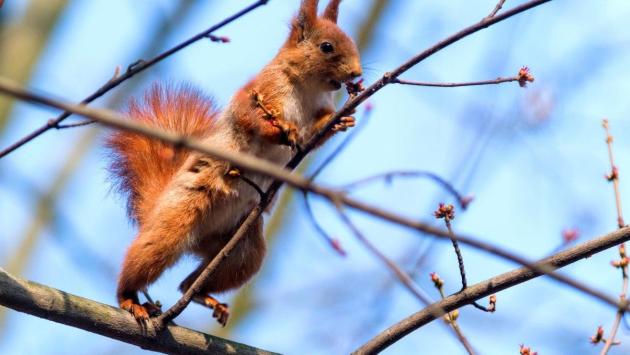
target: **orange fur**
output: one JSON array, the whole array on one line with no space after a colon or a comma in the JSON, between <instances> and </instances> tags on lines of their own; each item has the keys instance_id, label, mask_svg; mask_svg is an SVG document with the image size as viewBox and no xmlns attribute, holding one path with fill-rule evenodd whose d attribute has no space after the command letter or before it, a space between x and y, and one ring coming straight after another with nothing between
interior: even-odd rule
<instances>
[{"instance_id":1,"label":"orange fur","mask_svg":"<svg viewBox=\"0 0 630 355\"><path fill-rule=\"evenodd\" d=\"M291 156L291 147L302 144L323 127L334 110L332 95L342 84L362 74L359 55L353 41L335 25L340 0L331 0L322 17L317 17L318 0L303 0L287 40L276 56L258 75L235 94L227 108L219 115L208 98L187 86L177 88L155 85L140 102L132 101L127 112L135 119L161 129L202 140L219 148L244 152L280 164L286 164ZM117 188L128 196L128 211L131 219L138 222L138 235L127 251L119 279L117 295L120 306L129 311L138 319L147 319L151 310L139 304L137 292L151 284L184 253L193 253L202 259L201 265L180 284L180 291L186 291L206 265L227 243L258 199L256 191L241 179L230 174L231 164L186 150L174 148L149 138L126 132L115 132L107 142L113 152L110 170L118 182ZM265 254L262 218L259 218L223 263L216 269L195 299L207 303L207 294L221 292L241 286L257 272ZM247 174L248 178L265 190L273 181L259 174ZM229 313L221 304L221 311L215 310L215 316L224 324ZM324 51L321 45L326 42L334 47L334 51ZM218 306L216 299L211 305Z\"/></svg>"},{"instance_id":2,"label":"orange fur","mask_svg":"<svg viewBox=\"0 0 630 355\"><path fill-rule=\"evenodd\" d=\"M179 149L148 137L124 131L116 131L108 138L107 145L112 153L110 169L119 192L127 195L129 217L141 224L151 212L153 205L178 168L182 165L188 154L184 149ZM167 131L198 138L206 136L211 132L217 112L211 100L196 89L184 85L177 88L154 84L141 101L131 100L126 114L136 120Z\"/></svg>"}]
</instances>

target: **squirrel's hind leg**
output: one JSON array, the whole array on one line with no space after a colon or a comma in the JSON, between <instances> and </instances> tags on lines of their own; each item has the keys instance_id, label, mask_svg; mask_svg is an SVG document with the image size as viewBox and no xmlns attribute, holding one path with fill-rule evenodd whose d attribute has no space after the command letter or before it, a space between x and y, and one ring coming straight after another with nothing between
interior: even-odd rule
<instances>
[{"instance_id":1,"label":"squirrel's hind leg","mask_svg":"<svg viewBox=\"0 0 630 355\"><path fill-rule=\"evenodd\" d=\"M214 310L213 317L224 326L228 320L229 312L228 305L220 302L208 294L218 293L239 287L245 283L260 269L266 250L263 234L263 220L260 216L231 252L217 267L211 275L207 284L203 285L200 292L193 298L195 302ZM204 255L204 260L179 286L180 291L184 292L190 288L194 282L204 270L209 261L217 255L220 248L210 245L203 249L196 250L198 254Z\"/></svg>"},{"instance_id":2,"label":"squirrel's hind leg","mask_svg":"<svg viewBox=\"0 0 630 355\"><path fill-rule=\"evenodd\" d=\"M179 257L182 251L182 247L178 241L171 238L158 238L157 235L149 233L141 233L133 242L127 252L119 279L117 296L120 307L130 312L138 321L144 321L160 312L159 309L153 305L146 303L140 306L137 292L146 287L157 279L163 271L174 263Z\"/></svg>"},{"instance_id":3,"label":"squirrel's hind leg","mask_svg":"<svg viewBox=\"0 0 630 355\"><path fill-rule=\"evenodd\" d=\"M209 196L207 191L203 189L190 189L183 187L181 192L176 186L165 199L157 206L152 217L146 219L144 225L141 226L139 234L129 248L125 257L119 279L117 295L120 307L129 311L138 320L146 320L150 316L154 315L157 307L153 307L149 304L140 305L138 299L137 292L147 287L159 277L165 269L173 265L189 247L191 237L198 226L200 219L205 216L210 206Z\"/></svg>"},{"instance_id":4,"label":"squirrel's hind leg","mask_svg":"<svg viewBox=\"0 0 630 355\"><path fill-rule=\"evenodd\" d=\"M213 310L212 316L224 327L226 326L230 313L228 303L222 303L215 298L209 295L198 295L193 298L194 302L209 308Z\"/></svg>"}]
</instances>

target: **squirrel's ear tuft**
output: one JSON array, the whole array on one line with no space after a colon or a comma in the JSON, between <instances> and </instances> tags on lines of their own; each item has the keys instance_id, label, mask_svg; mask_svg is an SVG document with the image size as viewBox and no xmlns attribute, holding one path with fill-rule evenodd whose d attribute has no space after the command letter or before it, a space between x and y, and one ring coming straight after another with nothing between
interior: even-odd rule
<instances>
[{"instance_id":1,"label":"squirrel's ear tuft","mask_svg":"<svg viewBox=\"0 0 630 355\"><path fill-rule=\"evenodd\" d=\"M291 36L297 40L297 42L304 40L313 29L316 23L317 19L317 14L318 0L302 0L302 2L297 16L293 23Z\"/></svg>"},{"instance_id":2,"label":"squirrel's ear tuft","mask_svg":"<svg viewBox=\"0 0 630 355\"><path fill-rule=\"evenodd\" d=\"M341 0L330 0L330 1L325 10L323 14L323 17L333 22L333 23L337 23L339 8L339 7Z\"/></svg>"}]
</instances>

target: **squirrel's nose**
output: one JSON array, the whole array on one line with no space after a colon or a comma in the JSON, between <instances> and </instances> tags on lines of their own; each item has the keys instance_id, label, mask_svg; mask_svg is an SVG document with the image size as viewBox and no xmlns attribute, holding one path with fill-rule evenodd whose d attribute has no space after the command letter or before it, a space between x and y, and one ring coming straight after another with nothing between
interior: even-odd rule
<instances>
[{"instance_id":1,"label":"squirrel's nose","mask_svg":"<svg viewBox=\"0 0 630 355\"><path fill-rule=\"evenodd\" d=\"M362 69L360 61L358 58L355 58L349 63L348 68L350 72L351 73L349 73L352 79L356 79L362 75Z\"/></svg>"}]
</instances>

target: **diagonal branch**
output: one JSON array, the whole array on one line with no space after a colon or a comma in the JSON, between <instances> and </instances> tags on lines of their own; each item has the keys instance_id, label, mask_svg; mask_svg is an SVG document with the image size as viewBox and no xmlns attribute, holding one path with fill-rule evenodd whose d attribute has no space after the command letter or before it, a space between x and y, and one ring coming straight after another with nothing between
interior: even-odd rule
<instances>
[{"instance_id":1,"label":"diagonal branch","mask_svg":"<svg viewBox=\"0 0 630 355\"><path fill-rule=\"evenodd\" d=\"M18 311L71 326L138 346L144 349L165 353L176 354L243 354L260 355L273 353L181 327L171 325L163 332L157 332L152 327L142 328L129 313L118 308L103 304L39 284L12 276L0 267L0 304Z\"/></svg>"},{"instance_id":2,"label":"diagonal branch","mask_svg":"<svg viewBox=\"0 0 630 355\"><path fill-rule=\"evenodd\" d=\"M401 339L405 336L436 319L434 314L438 310L449 312L458 309L475 301L516 285L529 281L541 275L541 273L532 270L532 268L524 267L491 278L468 287L467 289L447 297L443 300L432 305L404 319L385 330L352 353L356 355L376 354ZM624 228L594 239L541 260L535 264L538 269L558 269L566 266L624 242L630 240L630 228Z\"/></svg>"},{"instance_id":3,"label":"diagonal branch","mask_svg":"<svg viewBox=\"0 0 630 355\"><path fill-rule=\"evenodd\" d=\"M210 275L236 245L273 198L273 191L284 182L295 188L323 196L335 205L344 205L363 212L374 217L400 225L425 234L448 240L453 239L478 249L525 266L535 272L547 275L556 280L594 297L616 308L626 307L625 300L621 303L606 294L569 277L553 272L553 268L542 265L534 264L527 259L494 245L463 235L451 235L447 232L424 223L362 202L347 196L340 191L316 185L305 177L262 159L235 151L226 151L204 143L198 140L159 130L138 122L127 119L111 111L62 103L26 90L7 79L0 78L0 93L5 93L29 102L37 103L70 111L95 120L109 126L145 135L179 147L185 147L234 164L240 168L276 179L257 207L253 209L232 238L209 264L177 303L157 319L162 325L174 318L189 304L195 294L198 294ZM619 230L628 231L630 227Z\"/></svg>"}]
</instances>

